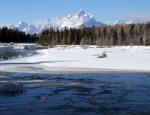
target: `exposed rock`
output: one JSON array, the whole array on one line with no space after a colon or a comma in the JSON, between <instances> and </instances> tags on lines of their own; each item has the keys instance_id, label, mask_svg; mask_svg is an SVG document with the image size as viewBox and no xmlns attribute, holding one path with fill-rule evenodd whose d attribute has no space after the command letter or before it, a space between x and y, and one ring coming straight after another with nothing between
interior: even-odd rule
<instances>
[{"instance_id":1,"label":"exposed rock","mask_svg":"<svg viewBox=\"0 0 150 115\"><path fill-rule=\"evenodd\" d=\"M107 56L108 55L104 53L99 55L98 54L97 58L106 58Z\"/></svg>"}]
</instances>

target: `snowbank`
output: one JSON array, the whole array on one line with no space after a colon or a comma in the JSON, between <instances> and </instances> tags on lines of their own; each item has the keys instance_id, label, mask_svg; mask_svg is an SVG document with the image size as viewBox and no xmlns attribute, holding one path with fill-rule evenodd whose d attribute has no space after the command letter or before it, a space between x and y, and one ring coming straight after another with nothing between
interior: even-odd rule
<instances>
[{"instance_id":1,"label":"snowbank","mask_svg":"<svg viewBox=\"0 0 150 115\"><path fill-rule=\"evenodd\" d=\"M37 72L46 72L53 71L57 72L70 71L80 71L89 72L91 71L96 73L102 71L137 71L150 72L150 66L149 62L150 58L150 47L139 46L135 46L109 47L103 47L101 48L97 46L79 47L81 46L68 46L70 47L64 46L55 46L57 47L47 49L37 50L38 54L33 56L27 57L11 60L4 61L0 61L0 71L5 71L32 72L36 73ZM96 58L101 55L104 54L108 55L104 58Z\"/></svg>"},{"instance_id":2,"label":"snowbank","mask_svg":"<svg viewBox=\"0 0 150 115\"><path fill-rule=\"evenodd\" d=\"M150 58L150 47L134 46L133 47L129 46L118 47L106 48L99 48L95 46L84 49L78 46L76 47L65 47L67 48L59 47L41 50L38 51L41 55L34 56L28 59L28 61L33 63L37 62L41 62L40 65L48 66L61 67L70 67L89 68L98 68L113 69L117 69L136 70L146 70L150 71L150 66L149 62ZM106 58L97 58L97 55L100 55L104 53L108 55L107 56Z\"/></svg>"}]
</instances>

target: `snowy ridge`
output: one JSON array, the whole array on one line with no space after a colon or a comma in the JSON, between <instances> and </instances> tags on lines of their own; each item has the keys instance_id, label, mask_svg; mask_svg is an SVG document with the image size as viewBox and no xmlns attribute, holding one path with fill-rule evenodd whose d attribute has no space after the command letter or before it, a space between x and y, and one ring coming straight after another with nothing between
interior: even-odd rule
<instances>
[{"instance_id":1,"label":"snowy ridge","mask_svg":"<svg viewBox=\"0 0 150 115\"><path fill-rule=\"evenodd\" d=\"M141 23L145 24L150 21L149 20L149 19L140 18L134 17L132 18L119 20L116 20L113 25L118 24L137 24Z\"/></svg>"},{"instance_id":2,"label":"snowy ridge","mask_svg":"<svg viewBox=\"0 0 150 115\"><path fill-rule=\"evenodd\" d=\"M37 33L37 29L34 25L28 24L24 22L21 21L17 24L12 25L8 25L7 27L12 29L16 29L20 31L22 31L26 33L31 33L29 34Z\"/></svg>"},{"instance_id":3,"label":"snowy ridge","mask_svg":"<svg viewBox=\"0 0 150 115\"><path fill-rule=\"evenodd\" d=\"M55 28L53 29L59 28L57 29L72 28L78 28L83 25L90 27L91 26L97 26L104 25L104 24L95 20L94 16L89 13L85 13L81 8L75 15L69 15L65 17L61 18L56 18L49 20L51 19L47 19L44 21L33 24L28 24L24 22L20 22L17 24L12 25L8 25L7 27L13 29L17 29L26 33L34 34L35 33L40 33L43 31L41 30L47 29L51 27Z\"/></svg>"}]
</instances>

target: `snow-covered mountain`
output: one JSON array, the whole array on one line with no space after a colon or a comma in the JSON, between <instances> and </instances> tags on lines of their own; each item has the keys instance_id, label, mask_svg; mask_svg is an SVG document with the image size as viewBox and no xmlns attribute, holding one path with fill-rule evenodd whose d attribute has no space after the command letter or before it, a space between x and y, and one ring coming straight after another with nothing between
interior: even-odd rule
<instances>
[{"instance_id":1,"label":"snow-covered mountain","mask_svg":"<svg viewBox=\"0 0 150 115\"><path fill-rule=\"evenodd\" d=\"M20 22L17 24L12 25L8 25L7 27L13 29L17 29L26 33L34 34L35 33L39 33L43 31L41 30L47 29L51 27L55 28L54 29L58 28L59 29L64 29L65 27L68 28L78 28L82 25L89 26L87 27L93 26L97 26L104 25L104 24L95 20L94 16L89 13L85 13L81 8L75 15L69 15L65 17L61 18L56 18L49 20L51 19L47 19L44 21L33 24L28 24L24 22Z\"/></svg>"},{"instance_id":2,"label":"snow-covered mountain","mask_svg":"<svg viewBox=\"0 0 150 115\"><path fill-rule=\"evenodd\" d=\"M22 32L33 34L33 33L37 33L37 29L34 25L28 24L24 22L20 21L18 24L10 25L6 26L9 28L14 29L18 29L20 31L24 31Z\"/></svg>"},{"instance_id":3,"label":"snow-covered mountain","mask_svg":"<svg viewBox=\"0 0 150 115\"><path fill-rule=\"evenodd\" d=\"M147 23L149 20L150 22L150 19L147 19L134 17L126 19L119 20L106 22L104 23L97 21L96 20L92 14L84 12L81 8L78 12L73 15L69 15L65 17L59 18L55 17L57 18L51 19L47 19L44 21L37 22L33 24L28 24L24 22L21 21L17 24L9 25L6 27L13 29L17 29L26 33L34 34L35 33L40 33L45 29L51 28L51 27L55 29L74 28L78 28L84 25L88 27L93 26L109 25L122 24L130 24Z\"/></svg>"},{"instance_id":4,"label":"snow-covered mountain","mask_svg":"<svg viewBox=\"0 0 150 115\"><path fill-rule=\"evenodd\" d=\"M116 20L113 24L113 25L118 24L135 24L142 23L146 23L150 20L148 19L140 18L134 17L132 18L120 20Z\"/></svg>"}]
</instances>

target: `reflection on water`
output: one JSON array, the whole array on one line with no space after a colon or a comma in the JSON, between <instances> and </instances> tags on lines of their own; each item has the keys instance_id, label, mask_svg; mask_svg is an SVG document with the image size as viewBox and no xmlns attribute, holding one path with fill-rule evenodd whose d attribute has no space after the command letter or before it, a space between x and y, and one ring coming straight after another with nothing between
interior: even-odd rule
<instances>
[{"instance_id":1,"label":"reflection on water","mask_svg":"<svg viewBox=\"0 0 150 115\"><path fill-rule=\"evenodd\" d=\"M18 114L22 113L24 115L28 114L45 115L93 115L134 115L132 114L139 115L150 115L150 75L140 74L95 74L61 75L31 74L27 74L12 73L14 74L6 73L1 73L1 75L6 77L0 77L1 84L5 84L8 81L14 81L22 84L26 91L25 93L20 93L20 95L13 96L6 96L2 94L0 96L0 114L10 115L11 114Z\"/></svg>"},{"instance_id":2,"label":"reflection on water","mask_svg":"<svg viewBox=\"0 0 150 115\"><path fill-rule=\"evenodd\" d=\"M12 96L10 97L20 95L24 93L25 92L25 88L24 88L23 84L18 82L19 83L15 82L9 82L9 81L5 83L1 83L0 90L0 95L8 96Z\"/></svg>"},{"instance_id":3,"label":"reflection on water","mask_svg":"<svg viewBox=\"0 0 150 115\"><path fill-rule=\"evenodd\" d=\"M1 51L0 54L0 60L6 60L11 59L16 57L20 57L24 54L22 52L12 51Z\"/></svg>"},{"instance_id":4,"label":"reflection on water","mask_svg":"<svg viewBox=\"0 0 150 115\"><path fill-rule=\"evenodd\" d=\"M16 50L12 48L1 49L0 47L0 61L4 60L13 59L18 57L29 56L35 54L35 51L33 50L25 50L27 49L23 50Z\"/></svg>"}]
</instances>

